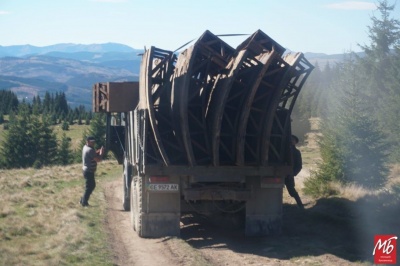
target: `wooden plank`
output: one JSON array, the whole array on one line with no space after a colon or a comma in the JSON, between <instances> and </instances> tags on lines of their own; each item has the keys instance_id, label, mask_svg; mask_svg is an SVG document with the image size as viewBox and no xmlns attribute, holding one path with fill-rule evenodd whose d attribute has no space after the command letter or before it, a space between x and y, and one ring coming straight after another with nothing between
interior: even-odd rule
<instances>
[{"instance_id":1,"label":"wooden plank","mask_svg":"<svg viewBox=\"0 0 400 266\"><path fill-rule=\"evenodd\" d=\"M251 87L243 105L240 112L240 117L239 119L241 122L238 127L238 140L236 154L236 164L240 166L244 165L245 161L244 154L245 151L246 135L247 126L249 119L250 112L252 111L252 104L256 93L265 74L267 70L276 58L278 55L274 50L272 51L265 52L260 55L259 59L263 66L256 78L255 81Z\"/></svg>"},{"instance_id":2,"label":"wooden plank","mask_svg":"<svg viewBox=\"0 0 400 266\"><path fill-rule=\"evenodd\" d=\"M295 67L300 58L299 55L291 55L284 58L285 62L288 67L287 70L280 80L280 84L273 98L269 104L268 109L267 115L265 119L266 123L264 125L260 140L259 141L261 147L260 158L260 163L263 165L267 165L269 161L269 150L273 144L270 139L272 134L272 128L274 124L274 119L276 115L277 109L281 100L282 95L284 92L286 87L291 86L292 78L294 73ZM274 153L280 154L279 158L282 160L282 153L283 153L281 144L280 147L273 147L277 151ZM286 129L281 130L282 139L284 139L283 135L286 134ZM289 126L286 123L285 126ZM288 115L290 116L290 112Z\"/></svg>"},{"instance_id":3,"label":"wooden plank","mask_svg":"<svg viewBox=\"0 0 400 266\"><path fill-rule=\"evenodd\" d=\"M151 126L155 144L156 144L159 152L165 165L170 165L170 161L167 153L164 147L163 141L160 135L158 125L158 121L156 118L156 113L154 104L157 98L156 94L157 90L163 90L165 83L168 83L169 81L167 74L169 65L168 64L172 56L172 52L162 54L163 58L160 57L160 55L155 47L150 47L150 53L148 54L146 79L147 83L145 87L146 93L145 92L146 102L146 108L148 111L150 124ZM158 63L155 59L156 55L161 59ZM158 79L162 79L161 83L153 82Z\"/></svg>"},{"instance_id":4,"label":"wooden plank","mask_svg":"<svg viewBox=\"0 0 400 266\"><path fill-rule=\"evenodd\" d=\"M175 120L174 127L176 132L183 142L186 154L187 160L190 166L196 165L195 157L194 156L190 138L188 114L187 110L188 94L191 76L189 74L193 65L195 61L195 57L196 49L193 45L179 55L175 66L176 70L173 79L172 88L173 86L173 100L172 107Z\"/></svg>"},{"instance_id":5,"label":"wooden plank","mask_svg":"<svg viewBox=\"0 0 400 266\"><path fill-rule=\"evenodd\" d=\"M245 131L245 142L243 154L244 158L244 164L257 165L261 163L260 156L262 147L260 145L269 145L269 142L261 143L263 137L262 132L265 124L269 122L267 116L270 111L269 107L273 98L277 97L280 84L280 80L288 68L283 60L278 55L271 63L264 75L262 80L259 84L259 88L256 90L248 116L248 120L252 123L248 123Z\"/></svg>"},{"instance_id":6,"label":"wooden plank","mask_svg":"<svg viewBox=\"0 0 400 266\"><path fill-rule=\"evenodd\" d=\"M221 128L222 120L224 115L225 107L228 95L234 81L239 70L238 66L242 65L243 61L246 57L246 50L243 50L238 53L238 55L231 59L229 63L225 69L229 69L229 73L227 75L223 74L218 75L215 81L213 89L211 93L210 100L210 109L208 113L208 119L211 123L211 127L212 137L211 135L212 150L213 166L220 166L220 148Z\"/></svg>"}]
</instances>

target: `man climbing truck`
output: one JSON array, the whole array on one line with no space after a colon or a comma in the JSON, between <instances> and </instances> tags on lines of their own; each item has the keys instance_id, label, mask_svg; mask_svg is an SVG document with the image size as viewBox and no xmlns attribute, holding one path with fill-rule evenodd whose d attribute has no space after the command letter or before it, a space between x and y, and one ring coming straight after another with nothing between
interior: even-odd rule
<instances>
[{"instance_id":1,"label":"man climbing truck","mask_svg":"<svg viewBox=\"0 0 400 266\"><path fill-rule=\"evenodd\" d=\"M290 151L291 132L290 115L300 90L313 68L301 53L283 55L285 49L261 31L256 31L235 49L207 30L194 44L178 54L153 47L145 51L142 57L139 82L98 83L93 86L93 104L94 112L107 112L107 148L114 153L119 163L123 165L124 193L123 209L130 210L133 229L142 237L178 236L180 232L180 214L189 208L205 215L217 212L245 212L245 235L256 236L279 233L281 229L282 211L282 196L285 177L292 174L292 161Z\"/></svg>"}]
</instances>

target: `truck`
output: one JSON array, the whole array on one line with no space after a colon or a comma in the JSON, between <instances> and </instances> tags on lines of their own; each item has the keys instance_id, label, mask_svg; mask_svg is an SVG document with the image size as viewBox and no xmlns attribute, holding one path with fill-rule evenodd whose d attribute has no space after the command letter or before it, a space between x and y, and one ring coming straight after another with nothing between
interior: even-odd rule
<instances>
[{"instance_id":1,"label":"truck","mask_svg":"<svg viewBox=\"0 0 400 266\"><path fill-rule=\"evenodd\" d=\"M142 57L138 82L101 82L93 85L93 111L107 113L106 149L112 152L122 168L123 188L124 195L122 205L125 211L129 211L133 230L141 237L179 236L181 215L186 212L195 211L205 215L220 212L243 214L245 223L244 230L245 236L262 236L281 233L282 227L283 190L285 177L292 174L291 141L291 115L296 99L313 68L302 53L284 53L286 49L260 30L250 35L235 49L214 34L207 30L191 45L180 52L164 50L153 46L145 50Z\"/></svg>"}]
</instances>

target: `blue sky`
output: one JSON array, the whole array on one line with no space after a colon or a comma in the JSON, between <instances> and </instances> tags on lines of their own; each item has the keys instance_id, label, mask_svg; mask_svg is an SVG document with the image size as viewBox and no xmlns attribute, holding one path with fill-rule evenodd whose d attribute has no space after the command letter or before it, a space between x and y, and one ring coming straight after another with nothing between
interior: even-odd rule
<instances>
[{"instance_id":1,"label":"blue sky","mask_svg":"<svg viewBox=\"0 0 400 266\"><path fill-rule=\"evenodd\" d=\"M371 15L379 16L374 0L351 1L343 0L203 0L196 1L186 0L154 1L150 0L0 0L0 46L27 44L43 46L59 43L74 43L87 44L113 42L125 44L133 48L139 48L154 46L168 50L174 50L190 40L198 38L206 29L215 34L250 34L260 29L283 46L293 51L306 52L317 52L331 54L353 51L361 51L357 44L369 44L368 28L371 24ZM234 47L247 37L225 37L222 39ZM391 16L396 19L400 19L400 2ZM390 4L395 0L389 0Z\"/></svg>"}]
</instances>

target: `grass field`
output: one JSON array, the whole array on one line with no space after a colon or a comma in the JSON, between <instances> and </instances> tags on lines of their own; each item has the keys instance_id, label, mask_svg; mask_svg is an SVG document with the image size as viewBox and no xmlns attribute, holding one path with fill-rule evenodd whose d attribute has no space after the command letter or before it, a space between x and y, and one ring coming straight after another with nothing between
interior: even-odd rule
<instances>
[{"instance_id":1,"label":"grass field","mask_svg":"<svg viewBox=\"0 0 400 266\"><path fill-rule=\"evenodd\" d=\"M77 164L65 167L51 167L38 170L30 168L26 169L0 170L0 188L1 192L0 221L0 265L112 265L111 255L108 248L104 227L104 220L106 203L102 189L102 183L120 176L120 166L113 161L105 161L99 164L97 175L97 185L90 202L94 207L83 208L79 204L79 200L82 193L84 183L81 172L81 165Z\"/></svg>"},{"instance_id":2,"label":"grass field","mask_svg":"<svg viewBox=\"0 0 400 266\"><path fill-rule=\"evenodd\" d=\"M57 136L57 139L60 140L62 136L63 133L65 133L67 137L71 138L71 148L72 150L81 149L80 144L83 138L83 133L87 130L88 130L90 126L86 125L79 125L75 124L69 126L69 130L66 131L62 130L61 125L55 125L53 129Z\"/></svg>"}]
</instances>

